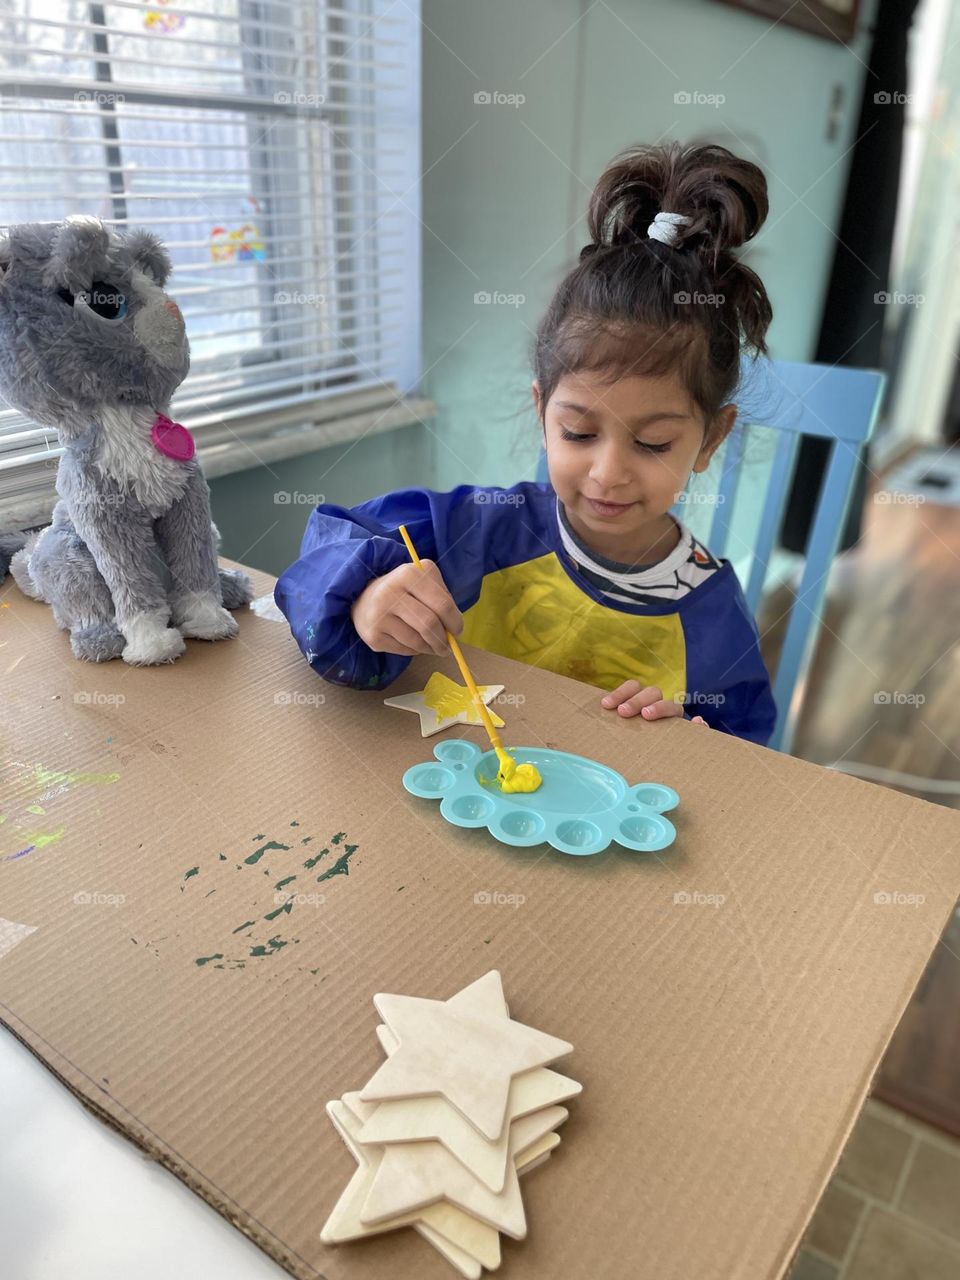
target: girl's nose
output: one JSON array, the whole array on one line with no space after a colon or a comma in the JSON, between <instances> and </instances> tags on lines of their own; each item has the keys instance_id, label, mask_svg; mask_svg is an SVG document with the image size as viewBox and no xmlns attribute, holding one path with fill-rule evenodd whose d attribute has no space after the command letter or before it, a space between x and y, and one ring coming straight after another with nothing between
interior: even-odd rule
<instances>
[{"instance_id":1,"label":"girl's nose","mask_svg":"<svg viewBox=\"0 0 960 1280\"><path fill-rule=\"evenodd\" d=\"M590 470L590 477L597 485L605 489L610 488L623 481L627 475L627 470L621 449L607 444L595 453Z\"/></svg>"}]
</instances>

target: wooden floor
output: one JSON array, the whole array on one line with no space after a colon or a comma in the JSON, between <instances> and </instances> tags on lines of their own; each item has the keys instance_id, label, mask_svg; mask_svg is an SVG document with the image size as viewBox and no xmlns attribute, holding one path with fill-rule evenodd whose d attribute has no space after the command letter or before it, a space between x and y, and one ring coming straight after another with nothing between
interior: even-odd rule
<instances>
[{"instance_id":1,"label":"wooden floor","mask_svg":"<svg viewBox=\"0 0 960 1280\"><path fill-rule=\"evenodd\" d=\"M960 807L960 508L897 501L873 480L865 502L863 536L858 546L840 556L830 575L825 622L810 675L804 710L795 738L794 755L825 765L856 762L956 784L955 793L923 791L921 783L883 782L931 802ZM873 1094L949 1133L960 1135L960 916L955 912L889 1048ZM774 673L791 596L785 589L766 604L759 621L764 659Z\"/></svg>"}]
</instances>

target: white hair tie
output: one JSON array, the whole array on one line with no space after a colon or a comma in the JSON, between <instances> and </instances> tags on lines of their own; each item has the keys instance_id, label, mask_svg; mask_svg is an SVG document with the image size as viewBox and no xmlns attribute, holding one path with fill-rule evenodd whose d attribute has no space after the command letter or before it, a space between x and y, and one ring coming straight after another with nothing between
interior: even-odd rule
<instances>
[{"instance_id":1,"label":"white hair tie","mask_svg":"<svg viewBox=\"0 0 960 1280\"><path fill-rule=\"evenodd\" d=\"M673 246L676 241L679 227L693 222L692 218L676 213L660 211L655 216L654 221L647 227L647 235L669 246Z\"/></svg>"}]
</instances>

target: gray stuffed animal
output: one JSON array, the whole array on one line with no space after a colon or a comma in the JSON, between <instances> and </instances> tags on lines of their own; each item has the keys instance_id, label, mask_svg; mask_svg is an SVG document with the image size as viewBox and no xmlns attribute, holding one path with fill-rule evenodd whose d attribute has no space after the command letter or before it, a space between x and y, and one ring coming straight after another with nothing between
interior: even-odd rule
<instances>
[{"instance_id":1,"label":"gray stuffed animal","mask_svg":"<svg viewBox=\"0 0 960 1280\"><path fill-rule=\"evenodd\" d=\"M0 394L36 422L54 427L65 450L58 467L53 522L13 552L10 569L17 584L28 595L51 604L58 627L69 630L71 647L76 657L97 662L119 657L135 666L172 662L185 650L184 637L214 640L235 636L239 625L227 610L250 601L253 587L245 573L217 569L218 535L211 518L208 489L188 430L166 417L171 397L189 369L189 348L181 311L163 290L172 266L163 244L145 229L116 234L94 218L78 216L56 225L27 224L11 227L0 241Z\"/></svg>"}]
</instances>

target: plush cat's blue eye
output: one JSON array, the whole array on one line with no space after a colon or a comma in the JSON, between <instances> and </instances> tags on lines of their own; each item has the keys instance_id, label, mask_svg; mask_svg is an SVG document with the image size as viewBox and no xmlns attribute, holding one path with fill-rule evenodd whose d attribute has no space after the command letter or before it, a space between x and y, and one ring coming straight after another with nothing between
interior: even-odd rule
<instances>
[{"instance_id":1,"label":"plush cat's blue eye","mask_svg":"<svg viewBox=\"0 0 960 1280\"><path fill-rule=\"evenodd\" d=\"M121 320L127 313L127 301L124 293L115 286L101 281L94 281L90 289L85 295L85 300L90 309L104 320Z\"/></svg>"}]
</instances>

